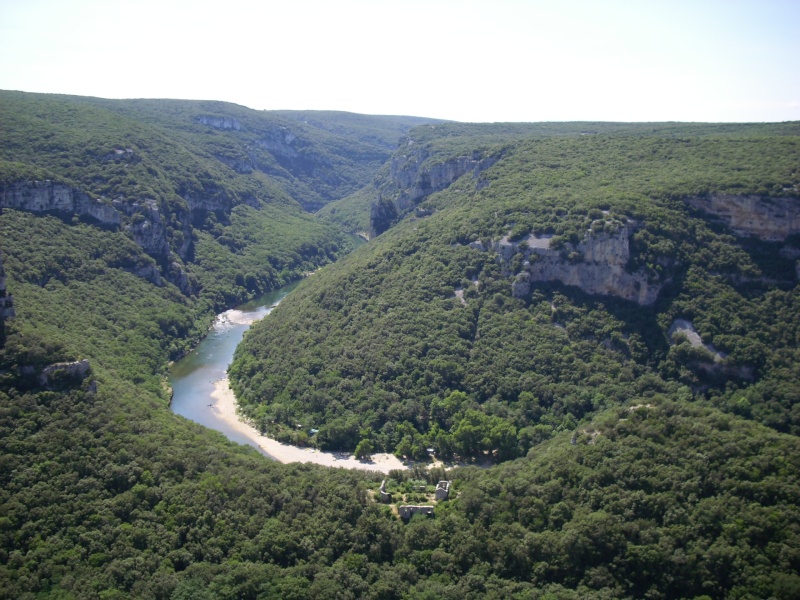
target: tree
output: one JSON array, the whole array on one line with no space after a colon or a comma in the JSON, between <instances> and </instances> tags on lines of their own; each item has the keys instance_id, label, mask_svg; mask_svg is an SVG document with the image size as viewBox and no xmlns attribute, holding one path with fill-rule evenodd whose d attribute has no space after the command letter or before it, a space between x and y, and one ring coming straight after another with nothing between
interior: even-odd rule
<instances>
[{"instance_id":1,"label":"tree","mask_svg":"<svg viewBox=\"0 0 800 600\"><path fill-rule=\"evenodd\" d=\"M368 460L374 450L373 443L368 439L362 439L357 445L355 449L355 457L360 460Z\"/></svg>"}]
</instances>

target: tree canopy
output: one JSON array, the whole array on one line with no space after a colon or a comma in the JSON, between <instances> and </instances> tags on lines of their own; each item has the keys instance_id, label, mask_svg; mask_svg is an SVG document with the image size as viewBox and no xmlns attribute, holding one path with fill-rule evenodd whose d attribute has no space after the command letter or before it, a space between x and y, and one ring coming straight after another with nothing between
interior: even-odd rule
<instances>
[{"instance_id":1,"label":"tree canopy","mask_svg":"<svg viewBox=\"0 0 800 600\"><path fill-rule=\"evenodd\" d=\"M258 598L796 598L800 583L798 357L797 234L775 242L747 236L691 199L720 195L764 197L775 208L798 195L797 125L535 124L470 125L335 113L261 113L217 102L122 101L0 92L0 188L50 178L101 202L156 200L171 251L197 285L187 294L167 278L170 268L131 232L145 212L126 214L117 228L75 215L0 208L0 259L17 316L0 322L0 598ZM290 441L297 424L316 429L315 444L368 454L387 449L420 461L412 470L389 473L387 486L419 501L415 489L451 479L450 499L436 504L434 518L417 515L405 523L375 498L384 474L275 463L169 411L166 368L208 331L214 312L324 266L246 336L229 374L248 414L262 429ZM563 267L595 261L578 252L585 238L611 239L626 227L629 273L643 273L662 289L654 303L643 305L555 281L532 281L526 291L518 278L536 253L524 244L546 236ZM378 195L397 209L391 228L339 261L353 246L343 229L306 211L366 188L347 211L358 222ZM91 366L84 378L39 378L49 364L86 359ZM431 446L437 453L495 465L426 468ZM416 124L393 156L393 138Z\"/></svg>"}]
</instances>

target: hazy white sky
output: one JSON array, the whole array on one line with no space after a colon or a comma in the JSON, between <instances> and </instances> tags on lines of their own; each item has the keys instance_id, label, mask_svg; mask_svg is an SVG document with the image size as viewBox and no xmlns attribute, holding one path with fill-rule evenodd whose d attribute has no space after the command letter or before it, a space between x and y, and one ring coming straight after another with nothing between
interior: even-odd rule
<instances>
[{"instance_id":1,"label":"hazy white sky","mask_svg":"<svg viewBox=\"0 0 800 600\"><path fill-rule=\"evenodd\" d=\"M406 114L469 121L651 120L710 121L800 121L800 0L483 0L225 0L0 0L0 88L118 98L143 97L227 100L258 109L332 109L374 114Z\"/></svg>"}]
</instances>

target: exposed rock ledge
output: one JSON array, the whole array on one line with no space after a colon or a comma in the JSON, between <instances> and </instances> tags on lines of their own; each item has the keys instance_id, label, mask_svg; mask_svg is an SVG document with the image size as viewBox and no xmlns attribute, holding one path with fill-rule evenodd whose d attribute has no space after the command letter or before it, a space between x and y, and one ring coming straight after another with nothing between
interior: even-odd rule
<instances>
[{"instance_id":1,"label":"exposed rock ledge","mask_svg":"<svg viewBox=\"0 0 800 600\"><path fill-rule=\"evenodd\" d=\"M550 248L552 236L539 237L532 235L519 242L511 242L507 236L494 244L493 249L497 252L505 275L515 276L512 286L512 293L516 298L529 294L531 283L557 281L566 285L575 286L590 294L612 296L635 302L641 305L652 305L656 300L664 282L653 281L643 269L631 273L628 269L630 255L629 240L633 224L628 223L612 234L598 229L587 231L585 238L575 247L566 243L562 249ZM521 252L523 256L522 270L515 274L510 268L515 255Z\"/></svg>"},{"instance_id":2,"label":"exposed rock ledge","mask_svg":"<svg viewBox=\"0 0 800 600\"><path fill-rule=\"evenodd\" d=\"M86 358L80 361L56 363L46 366L39 375L38 380L41 386L46 387L52 384L58 380L66 379L76 381L82 381L88 377L90 373L90 363Z\"/></svg>"},{"instance_id":3,"label":"exposed rock ledge","mask_svg":"<svg viewBox=\"0 0 800 600\"><path fill-rule=\"evenodd\" d=\"M206 115L200 115L195 118L196 123L224 130L233 130L237 131L241 130L241 124L239 120L231 117L212 116Z\"/></svg>"},{"instance_id":4,"label":"exposed rock ledge","mask_svg":"<svg viewBox=\"0 0 800 600\"><path fill-rule=\"evenodd\" d=\"M85 359L78 361L53 363L42 368L29 365L20 366L20 375L26 378L35 379L39 386L48 388L54 386L58 386L66 384L71 385L81 382L90 376L91 372L90 360ZM93 382L92 388L96 390L96 387Z\"/></svg>"},{"instance_id":5,"label":"exposed rock ledge","mask_svg":"<svg viewBox=\"0 0 800 600\"><path fill-rule=\"evenodd\" d=\"M704 343L691 321L685 319L677 318L672 323L667 333L668 339L672 345L679 343L681 338L685 338L692 348L706 350L706 358L695 358L688 364L692 369L709 374L720 374L726 377L734 377L739 379L754 380L754 370L751 365L743 364L729 364L727 360L727 354L716 349L713 345Z\"/></svg>"},{"instance_id":6,"label":"exposed rock ledge","mask_svg":"<svg viewBox=\"0 0 800 600\"><path fill-rule=\"evenodd\" d=\"M106 204L71 186L49 180L37 181L21 181L0 186L0 207L39 213L55 213L66 216L77 215L81 217L88 217L102 226L120 228L125 217L124 229L141 248L158 262L172 264L166 274L168 279L186 294L191 294L193 289L181 265L173 260L169 245L167 224L154 199L147 199L128 202L122 199L116 199L110 204ZM156 285L163 285L161 274L157 266L153 263L128 270ZM191 240L187 217L184 237Z\"/></svg>"},{"instance_id":7,"label":"exposed rock ledge","mask_svg":"<svg viewBox=\"0 0 800 600\"><path fill-rule=\"evenodd\" d=\"M397 201L398 208L402 213L432 193L443 190L465 174L472 173L473 178L477 178L482 172L491 166L499 159L495 156L482 156L480 152L475 152L471 155L456 157L449 160L434 164L426 164L429 158L429 151L424 148L420 148L413 152L405 155L397 154L392 158L390 168L390 175L393 182L400 191L400 196Z\"/></svg>"},{"instance_id":8,"label":"exposed rock ledge","mask_svg":"<svg viewBox=\"0 0 800 600\"><path fill-rule=\"evenodd\" d=\"M444 190L469 172L476 181L476 189L486 185L479 178L481 173L496 163L499 157L494 155L486 156L477 151L468 156L461 156L437 163L430 163L430 150L424 146L415 147L413 140L406 140L406 144L414 149L405 154L395 153L390 162L391 199L380 194L370 208L370 238L374 238L385 230L399 218L408 213L428 196L436 192Z\"/></svg>"},{"instance_id":9,"label":"exposed rock ledge","mask_svg":"<svg viewBox=\"0 0 800 600\"><path fill-rule=\"evenodd\" d=\"M715 348L712 345L703 343L702 339L695 329L692 322L684 319L675 319L670 327L668 331L668 338L674 344L680 335L684 336L693 348L705 348L709 353L712 358L714 363L719 363L723 361L726 355Z\"/></svg>"},{"instance_id":10,"label":"exposed rock ledge","mask_svg":"<svg viewBox=\"0 0 800 600\"><path fill-rule=\"evenodd\" d=\"M116 227L120 225L120 216L117 210L112 206L91 198L87 194L65 184L46 180L42 181L23 181L0 186L0 208L7 208L37 212L55 212L69 215L76 214L82 216L88 216L103 225Z\"/></svg>"},{"instance_id":11,"label":"exposed rock ledge","mask_svg":"<svg viewBox=\"0 0 800 600\"><path fill-rule=\"evenodd\" d=\"M778 198L752 195L742 196L712 194L712 195L689 198L686 203L701 211L718 217L736 233L745 236L753 236L766 241L783 241L790 235L800 233L800 198Z\"/></svg>"}]
</instances>

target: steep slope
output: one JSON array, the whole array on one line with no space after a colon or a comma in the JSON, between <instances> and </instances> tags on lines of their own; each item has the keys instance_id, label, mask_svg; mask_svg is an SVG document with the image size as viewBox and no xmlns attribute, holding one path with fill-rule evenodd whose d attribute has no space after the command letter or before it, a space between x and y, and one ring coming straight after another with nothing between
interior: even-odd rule
<instances>
[{"instance_id":1,"label":"steep slope","mask_svg":"<svg viewBox=\"0 0 800 600\"><path fill-rule=\"evenodd\" d=\"M607 137L638 137L655 135L666 138L684 138L702 135L722 135L744 131L738 124L717 125L668 123L631 123L579 122L575 123L513 123L485 124L433 123L417 128L401 139L398 150L370 184L351 195L328 205L319 211L319 215L344 227L350 232L364 232L374 237L414 210L423 199L435 192L441 191L469 171L475 179L501 156L505 145L524 138L581 137L600 135ZM751 132L763 135L783 135L793 130L783 125L766 124L748 128Z\"/></svg>"},{"instance_id":2,"label":"steep slope","mask_svg":"<svg viewBox=\"0 0 800 600\"><path fill-rule=\"evenodd\" d=\"M27 95L26 109L4 122L1 171L7 196L31 205L0 210L0 299L6 308L0 345L0 598L379 598L794 597L800 580L800 518L797 507L800 450L795 436L785 434L797 388L796 239L765 242L744 237L729 203L715 216L706 190L791 213L797 161L793 139L775 140L778 128L698 127L696 133L726 134L731 140L695 140L684 131L647 161L655 147L623 140L609 146L541 146L539 138L504 141L502 159L475 180L468 173L444 190L415 199L407 218L343 264L325 268L297 290L295 331L284 328L283 351L307 353L289 387L279 371L262 371L249 382L272 385L286 409L271 405L279 421L295 400L334 407L372 390L388 416L380 435L399 435L410 451L428 442L411 422L427 400L419 385L431 388L431 417L459 451L493 449L502 459L532 447L526 456L491 469L393 473L389 485L413 489L444 477L453 479L452 500L437 505L435 518L403 522L374 499L381 478L341 470L277 464L170 413L162 377L169 357L180 354L207 329L212 309L332 259L331 232L299 208L285 177L237 172L210 155L208 140L235 148L237 116L205 107L199 123L160 116L158 110L127 116L86 98L76 103ZM631 274L643 268L662 288L651 306L535 279L533 254L555 250L563 264L597 263L623 252L626 226ZM166 239L170 259L189 275L194 297L162 280L172 276L156 250ZM572 198L575 162L593 174ZM183 217L189 224L194 254L181 259ZM329 444L350 435L347 427L320 429ZM107 161L81 152L105 139ZM652 207L630 190L656 189ZM329 343L309 356L302 343ZM358 438L384 417L376 410ZM702 405L702 392L726 411ZM364 368L375 360L381 383ZM530 424L512 431L518 416Z\"/></svg>"},{"instance_id":3,"label":"steep slope","mask_svg":"<svg viewBox=\"0 0 800 600\"><path fill-rule=\"evenodd\" d=\"M498 135L452 135L458 125L446 125L440 148L453 148L453 160L414 161L407 177L394 176L398 215L407 202L415 212L344 262L329 269L289 298L273 318L254 329L244 342L230 371L237 394L264 429L291 439L295 422L319 430L317 441L323 447L352 449L364 437L377 447L422 459L432 447L441 455L514 457L560 430L569 430L595 411L660 392L689 399L700 398L786 432L800 433L794 399L798 388L797 228L787 221L780 235L738 230L711 214L698 198L757 196L780 214L796 212L799 148L796 126L687 127L650 131L644 125L592 135L576 135L570 126L562 136L530 134L484 150ZM677 319L691 322L702 344L670 332ZM454 171L451 177L433 177L448 165L475 165ZM402 147L391 163L407 165L408 150ZM480 156L462 160L470 142ZM428 193L418 194L420 179L431 183ZM491 165L477 168L489 156Z\"/></svg>"},{"instance_id":4,"label":"steep slope","mask_svg":"<svg viewBox=\"0 0 800 600\"><path fill-rule=\"evenodd\" d=\"M107 101L86 98L82 100L102 107L124 116L167 128L172 135L190 145L201 147L207 153L240 173L263 172L272 178L308 211L316 210L328 202L342 198L370 181L379 167L387 160L396 147L398 139L412 127L433 120L413 117L373 116L331 111L257 111L229 103L152 100Z\"/></svg>"},{"instance_id":5,"label":"steep slope","mask_svg":"<svg viewBox=\"0 0 800 600\"><path fill-rule=\"evenodd\" d=\"M1 92L0 109L4 125L0 139L0 207L81 218L105 228L123 230L155 261L138 272L157 286L168 280L189 296L203 290L218 306L270 289L332 259L350 246L346 237L306 213L365 185L388 157L387 138L419 121L414 119L323 113L323 128L291 118L224 103L150 100L113 101L93 98Z\"/></svg>"},{"instance_id":6,"label":"steep slope","mask_svg":"<svg viewBox=\"0 0 800 600\"><path fill-rule=\"evenodd\" d=\"M331 566L356 539L330 554L324 540L341 538L341 528L353 530L366 502L362 475L277 465L169 412L169 391L163 383L168 361L191 347L208 330L213 310L301 276L349 249L347 237L308 214L293 196L297 187L323 185L322 179L298 176L295 187L258 170L240 173L210 151L217 143L236 150L240 142L218 139L217 131L236 131L234 120L255 110L204 117L197 103L175 103L187 109L184 120L159 112L165 103L155 102L147 119L120 102L3 92L0 97L3 126L0 136L0 430L0 598L22 598L39 595L78 597L170 597L173 592L201 597L210 580L220 577L216 597L240 597L248 594L225 580L236 575L243 548L255 589L266 579L289 592L298 578L291 575L283 587L281 571L296 560L276 545L273 562L253 545L263 529L264 544L278 543L278 530L316 532L311 544L325 554L314 562ZM375 175L361 154L347 159L352 171L365 168L358 186ZM312 501L324 510L313 517L309 506L292 504L313 488ZM234 546L213 538L247 530ZM342 154L349 154L359 140L339 138ZM307 588L313 576L297 573ZM312 151L317 139L312 135L304 143ZM221 488L236 480L236 485L220 495Z\"/></svg>"},{"instance_id":7,"label":"steep slope","mask_svg":"<svg viewBox=\"0 0 800 600\"><path fill-rule=\"evenodd\" d=\"M156 287L117 266L125 255L142 256L142 250L122 234L12 211L0 218L0 244L7 242L7 289L14 292L17 315L8 320L9 340L0 350L0 594L11 599L39 596L167 598L390 598L529 597L533 598L756 597L792 598L800 579L799 444L796 438L660 391L596 414L576 428L535 446L526 456L491 469L464 468L451 472L454 499L437 505L434 519L414 518L406 525L372 499L380 481L362 473L275 463L167 412L156 370L165 363L168 346L180 342L181 327L203 327L173 289ZM91 375L81 382L64 378L42 387L21 368L89 358ZM390 486L437 482L443 472L392 473Z\"/></svg>"}]
</instances>

